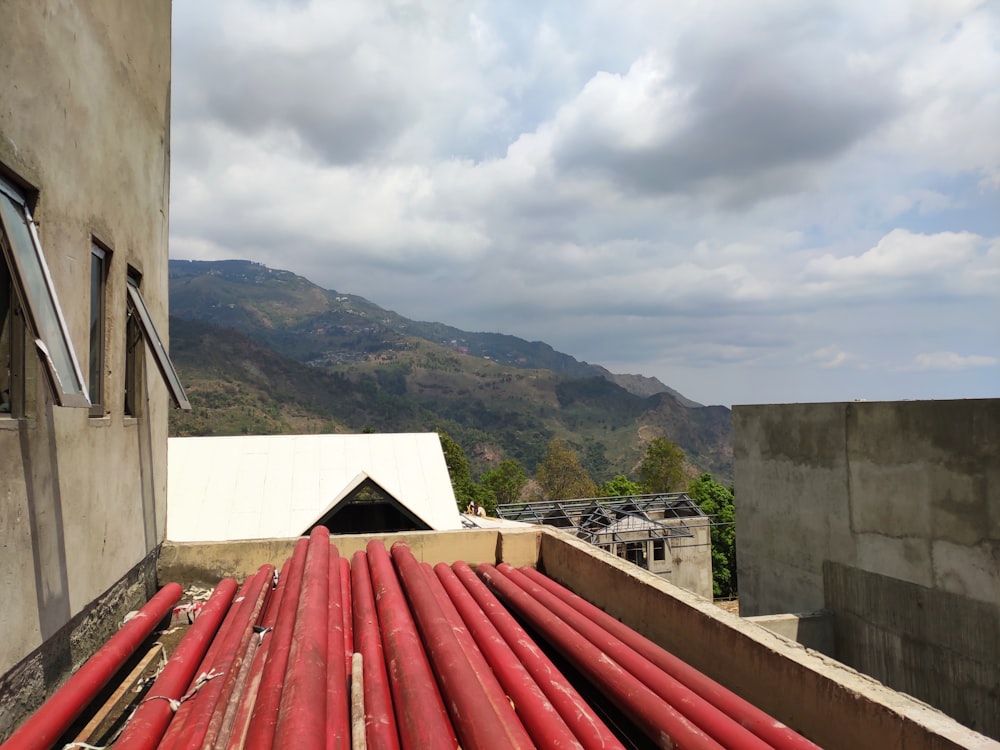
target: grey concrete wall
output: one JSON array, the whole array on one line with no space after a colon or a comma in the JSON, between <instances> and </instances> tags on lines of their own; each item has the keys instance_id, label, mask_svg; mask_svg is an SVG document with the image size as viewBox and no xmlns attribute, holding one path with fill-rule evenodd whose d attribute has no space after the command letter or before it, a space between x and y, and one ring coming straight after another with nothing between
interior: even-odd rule
<instances>
[{"instance_id":1,"label":"grey concrete wall","mask_svg":"<svg viewBox=\"0 0 1000 750\"><path fill-rule=\"evenodd\" d=\"M951 709L971 724L984 727L1000 699L1000 663L969 663L970 652L956 652L952 641L943 639L942 625L917 608L897 606L900 587L917 586L932 610L947 600L947 616L953 623L978 622L982 638L996 640L1000 611L1000 400L948 401L737 406L734 410L737 547L741 614L750 616L831 608L836 621L838 658L886 679L889 684ZM824 579L824 563L837 563L853 582L867 572L874 575L864 587L841 585L832 593ZM992 697L993 704L977 715L966 713L962 691L968 684ZM916 660L912 650L898 647L915 629L927 631ZM952 698L942 695L943 683L951 683Z\"/></svg>"},{"instance_id":2,"label":"grey concrete wall","mask_svg":"<svg viewBox=\"0 0 1000 750\"><path fill-rule=\"evenodd\" d=\"M140 608L156 591L156 552L153 552L94 601L76 614L41 646L30 653L0 679L0 742L9 737L18 726L37 709L48 695L116 633L127 614Z\"/></svg>"},{"instance_id":3,"label":"grey concrete wall","mask_svg":"<svg viewBox=\"0 0 1000 750\"><path fill-rule=\"evenodd\" d=\"M826 595L829 609L836 613L834 624L839 659L900 691L915 695L940 708L964 724L990 736L1000 738L1000 623L995 606L964 597L835 563L824 565Z\"/></svg>"},{"instance_id":4,"label":"grey concrete wall","mask_svg":"<svg viewBox=\"0 0 1000 750\"><path fill-rule=\"evenodd\" d=\"M689 519L686 526L694 534L693 538L675 538L670 540L667 551L670 573L664 577L674 584L711 600L713 596L713 587L710 528L708 523L700 523L698 519Z\"/></svg>"},{"instance_id":5,"label":"grey concrete wall","mask_svg":"<svg viewBox=\"0 0 1000 750\"><path fill-rule=\"evenodd\" d=\"M167 334L167 246L169 178L170 0L39 0L0 4L0 168L38 192L34 213L48 265L83 372L88 373L90 247L93 236L110 249L106 327L106 416L91 419L86 410L53 407L33 351L28 358L28 416L24 419L0 418L0 582L5 593L0 615L0 676L57 633L155 549L165 530L167 395L149 360L141 418L123 416L127 265L142 272L142 292L162 336Z\"/></svg>"}]
</instances>

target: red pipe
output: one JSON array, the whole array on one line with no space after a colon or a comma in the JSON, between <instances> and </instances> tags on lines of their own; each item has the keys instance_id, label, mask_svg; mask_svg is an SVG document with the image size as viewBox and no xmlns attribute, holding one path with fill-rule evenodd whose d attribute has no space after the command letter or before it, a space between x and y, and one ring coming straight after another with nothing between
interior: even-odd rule
<instances>
[{"instance_id":1,"label":"red pipe","mask_svg":"<svg viewBox=\"0 0 1000 750\"><path fill-rule=\"evenodd\" d=\"M340 563L340 581L343 604L343 625L345 660L345 674L350 675L352 671L352 661L354 650L353 619L352 612L353 606L350 563L347 558L338 555Z\"/></svg>"},{"instance_id":2,"label":"red pipe","mask_svg":"<svg viewBox=\"0 0 1000 750\"><path fill-rule=\"evenodd\" d=\"M366 554L359 550L353 556L350 567L353 598L353 630L357 650L362 656L366 746L371 750L399 750L399 742L382 645L375 608L375 602Z\"/></svg>"},{"instance_id":3,"label":"red pipe","mask_svg":"<svg viewBox=\"0 0 1000 750\"><path fill-rule=\"evenodd\" d=\"M108 682L171 610L183 593L181 586L170 582L158 592L114 635L1 746L3 750L47 750L61 737L94 697Z\"/></svg>"},{"instance_id":4,"label":"red pipe","mask_svg":"<svg viewBox=\"0 0 1000 750\"><path fill-rule=\"evenodd\" d=\"M581 614L547 590L536 584L523 573L506 564L500 564L497 569L523 590L638 679L666 702L724 747L735 747L744 750L772 750L771 746L676 680L599 625Z\"/></svg>"},{"instance_id":5,"label":"red pipe","mask_svg":"<svg viewBox=\"0 0 1000 750\"><path fill-rule=\"evenodd\" d=\"M456 576L501 635L520 661L526 668L565 722L570 726L577 738L587 750L625 750L623 745L558 669L465 562L457 562L451 567Z\"/></svg>"},{"instance_id":6,"label":"red pipe","mask_svg":"<svg viewBox=\"0 0 1000 750\"><path fill-rule=\"evenodd\" d=\"M267 603L257 640L257 646L252 658L252 664L246 687L240 699L239 707L226 750L242 750L245 744L249 723L259 690L266 660L273 639L272 635L285 593L287 587L288 571L292 563L292 558L288 558L283 565L273 593Z\"/></svg>"},{"instance_id":7,"label":"red pipe","mask_svg":"<svg viewBox=\"0 0 1000 750\"><path fill-rule=\"evenodd\" d=\"M402 750L454 750L457 746L457 740L432 671L405 598L382 540L374 539L367 544L367 554L378 617L386 655L386 664L395 707L399 709L396 717Z\"/></svg>"},{"instance_id":8,"label":"red pipe","mask_svg":"<svg viewBox=\"0 0 1000 750\"><path fill-rule=\"evenodd\" d=\"M720 750L721 746L692 723L616 662L531 597L505 575L489 564L484 563L477 566L477 572L496 593L539 631L543 637L589 680L595 685L651 739L661 747L682 750Z\"/></svg>"},{"instance_id":9,"label":"red pipe","mask_svg":"<svg viewBox=\"0 0 1000 750\"><path fill-rule=\"evenodd\" d=\"M280 704L301 591L304 566L310 540L303 538L296 543L286 576L285 588L280 610L276 615L274 630L263 669L260 685L247 730L245 746L246 750L271 750L280 708Z\"/></svg>"},{"instance_id":10,"label":"red pipe","mask_svg":"<svg viewBox=\"0 0 1000 750\"><path fill-rule=\"evenodd\" d=\"M466 659L476 675L490 705L494 706L494 713L513 727L514 734L532 747L531 738L516 711L512 709L510 699L445 589L429 564L425 563L417 563L427 582L427 587L430 591ZM483 704L484 711L487 704Z\"/></svg>"},{"instance_id":11,"label":"red pipe","mask_svg":"<svg viewBox=\"0 0 1000 750\"><path fill-rule=\"evenodd\" d=\"M192 679L199 664L216 634L237 590L237 582L231 578L225 578L219 583L168 661L165 667L148 692L147 696L132 715L115 744L116 750L152 750L157 746L174 714L171 702L179 700Z\"/></svg>"},{"instance_id":12,"label":"red pipe","mask_svg":"<svg viewBox=\"0 0 1000 750\"><path fill-rule=\"evenodd\" d=\"M330 545L328 568L329 587L328 600L328 652L326 661L328 672L326 688L327 694L326 750L349 750L351 743L349 693L350 670L345 670L344 651L344 601L341 582L341 571L339 551L335 545Z\"/></svg>"},{"instance_id":13,"label":"red pipe","mask_svg":"<svg viewBox=\"0 0 1000 750\"><path fill-rule=\"evenodd\" d=\"M317 526L311 531L305 564L293 635L289 652L285 683L274 738L274 747L278 750L322 750L326 744L328 627L329 623L329 557L330 551L329 530L322 526Z\"/></svg>"},{"instance_id":14,"label":"red pipe","mask_svg":"<svg viewBox=\"0 0 1000 750\"><path fill-rule=\"evenodd\" d=\"M561 748L584 748L500 634L450 568L445 563L439 563L434 570L452 604L457 610L489 665L511 700L526 729L537 746L554 750Z\"/></svg>"},{"instance_id":15,"label":"red pipe","mask_svg":"<svg viewBox=\"0 0 1000 750\"><path fill-rule=\"evenodd\" d=\"M260 620L271 595L275 569L273 565L265 564L257 572L258 580L251 594L251 606L247 610L247 620L236 645L235 654L225 678L221 685L215 708L211 715L203 745L207 747L226 744L233 728L239 707L240 698L245 688L253 658L260 641L254 631Z\"/></svg>"},{"instance_id":16,"label":"red pipe","mask_svg":"<svg viewBox=\"0 0 1000 750\"><path fill-rule=\"evenodd\" d=\"M521 568L523 573L617 637L669 674L774 747L783 750L820 750L818 746L709 677L547 576L529 567Z\"/></svg>"},{"instance_id":17,"label":"red pipe","mask_svg":"<svg viewBox=\"0 0 1000 750\"><path fill-rule=\"evenodd\" d=\"M187 703L194 705L184 722L182 733L174 741L174 747L178 750L194 750L204 745L211 746L218 735L222 715L228 702L240 665L246 642L262 606L261 598L265 587L270 585L273 574L273 566L264 566L248 580L244 587L243 596L236 613L235 619L225 633L224 640L211 666L211 670L222 675L207 682L194 699Z\"/></svg>"},{"instance_id":18,"label":"red pipe","mask_svg":"<svg viewBox=\"0 0 1000 750\"><path fill-rule=\"evenodd\" d=\"M486 673L478 669L467 657L450 623L438 604L427 578L409 547L400 541L391 547L392 556L441 689L459 739L464 750L475 750L498 747L513 748L531 748L531 741L489 669L483 665Z\"/></svg>"},{"instance_id":19,"label":"red pipe","mask_svg":"<svg viewBox=\"0 0 1000 750\"><path fill-rule=\"evenodd\" d=\"M252 575L243 582L218 631L203 659L195 672L196 676L188 686L187 692L191 694L189 699L182 703L171 720L157 750L173 750L178 743L183 741L185 724L191 715L201 708L202 704L195 700L208 682L205 678L208 674L219 674L213 671L213 667L232 632L249 587L253 579Z\"/></svg>"}]
</instances>

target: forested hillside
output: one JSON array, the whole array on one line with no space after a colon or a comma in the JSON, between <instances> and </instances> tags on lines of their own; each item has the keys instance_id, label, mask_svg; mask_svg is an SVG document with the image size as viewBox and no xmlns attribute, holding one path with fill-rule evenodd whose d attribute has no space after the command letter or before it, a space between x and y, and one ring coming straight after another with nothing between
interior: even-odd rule
<instances>
[{"instance_id":1,"label":"forested hillside","mask_svg":"<svg viewBox=\"0 0 1000 750\"><path fill-rule=\"evenodd\" d=\"M553 438L560 438L578 454L581 464L597 484L635 472L649 442L664 436L684 449L691 477L707 471L727 484L732 478L731 414L727 408L698 406L652 378L619 376L556 351L542 342L528 342L512 336L466 332L440 324L411 321L357 296L325 290L296 275L244 261L210 262L170 261L171 353L193 405L192 412L172 412L171 430L174 435L444 430L464 449L476 478L505 459L517 459L532 476Z\"/></svg>"}]
</instances>

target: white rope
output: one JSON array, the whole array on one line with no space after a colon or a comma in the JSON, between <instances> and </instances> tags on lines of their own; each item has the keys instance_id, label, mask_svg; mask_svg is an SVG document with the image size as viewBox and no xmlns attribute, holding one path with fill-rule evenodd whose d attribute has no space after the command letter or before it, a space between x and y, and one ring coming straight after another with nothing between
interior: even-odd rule
<instances>
[{"instance_id":1,"label":"white rope","mask_svg":"<svg viewBox=\"0 0 1000 750\"><path fill-rule=\"evenodd\" d=\"M212 679L223 676L223 672L209 671L211 672L201 674L197 679L195 684L190 691L179 699L170 698L169 696L158 695L148 696L139 704L141 705L149 701L158 699L165 700L169 703L171 710L176 713L182 704L195 696L206 683Z\"/></svg>"}]
</instances>

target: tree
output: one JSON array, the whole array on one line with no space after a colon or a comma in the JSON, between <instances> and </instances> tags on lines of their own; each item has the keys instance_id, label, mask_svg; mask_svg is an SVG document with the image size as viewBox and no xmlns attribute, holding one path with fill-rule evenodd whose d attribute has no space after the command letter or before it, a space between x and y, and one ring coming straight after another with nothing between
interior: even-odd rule
<instances>
[{"instance_id":1,"label":"tree","mask_svg":"<svg viewBox=\"0 0 1000 750\"><path fill-rule=\"evenodd\" d=\"M606 482L601 486L601 495L607 497L618 497L639 495L644 494L644 488L639 484L630 480L624 475L617 475L613 479Z\"/></svg>"},{"instance_id":2,"label":"tree","mask_svg":"<svg viewBox=\"0 0 1000 750\"><path fill-rule=\"evenodd\" d=\"M597 493L597 487L580 464L574 451L563 441L557 438L550 441L545 457L536 470L536 479L541 487L544 498L550 500L563 500L577 498L594 497Z\"/></svg>"},{"instance_id":3,"label":"tree","mask_svg":"<svg viewBox=\"0 0 1000 750\"><path fill-rule=\"evenodd\" d=\"M710 473L705 473L689 485L688 493L712 519L711 539L713 575L713 594L717 597L736 597L737 591L736 540L734 504L734 494L732 490L716 482Z\"/></svg>"},{"instance_id":4,"label":"tree","mask_svg":"<svg viewBox=\"0 0 1000 750\"><path fill-rule=\"evenodd\" d=\"M646 453L638 472L640 482L645 488L647 493L663 493L681 491L685 481L683 466L685 458L684 453L677 444L663 437L653 439L647 448Z\"/></svg>"},{"instance_id":5,"label":"tree","mask_svg":"<svg viewBox=\"0 0 1000 750\"><path fill-rule=\"evenodd\" d=\"M484 489L492 492L494 503L493 509L487 503L487 510L493 510L497 504L508 504L517 502L524 487L528 482L524 468L516 459L504 459L499 465L483 474L480 478L480 483Z\"/></svg>"},{"instance_id":6,"label":"tree","mask_svg":"<svg viewBox=\"0 0 1000 750\"><path fill-rule=\"evenodd\" d=\"M462 448L445 432L438 430L439 439L441 444L452 485L457 505L460 511L464 512L470 503L483 504L488 510L492 510L487 501L492 498L491 493L486 492L472 480L471 474L467 459Z\"/></svg>"}]
</instances>

